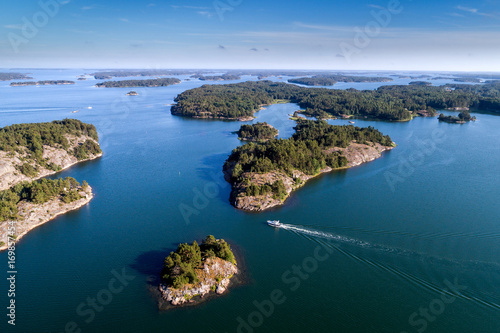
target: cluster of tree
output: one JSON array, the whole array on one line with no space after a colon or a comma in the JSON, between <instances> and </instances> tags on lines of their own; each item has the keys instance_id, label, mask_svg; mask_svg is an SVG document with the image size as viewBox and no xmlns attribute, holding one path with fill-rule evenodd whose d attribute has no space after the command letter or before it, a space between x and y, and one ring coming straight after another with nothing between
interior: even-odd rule
<instances>
[{"instance_id":1,"label":"cluster of tree","mask_svg":"<svg viewBox=\"0 0 500 333\"><path fill-rule=\"evenodd\" d=\"M315 175L327 166L334 169L347 166L347 159L339 152L333 151L329 148L340 147L347 147L354 139L359 143L379 143L386 146L392 146L393 142L389 136L385 136L373 127L361 128L350 125L346 126L338 126L330 125L325 121L299 120L295 128L296 132L289 139L274 139L261 144L250 143L234 149L226 161L223 167L225 171L232 169L231 182L238 181L244 172L265 173L276 171L281 171L293 177L293 171L298 170L308 175ZM268 184L257 187L247 183L250 188L247 194L264 193L271 191L280 197L283 189L274 189Z\"/></svg>"},{"instance_id":2,"label":"cluster of tree","mask_svg":"<svg viewBox=\"0 0 500 333\"><path fill-rule=\"evenodd\" d=\"M114 77L130 77L153 76L164 76L192 74L192 71L184 70L164 70L159 69L155 70L130 70L112 71L98 72L90 74L94 76L95 79L100 80L104 80L111 79Z\"/></svg>"},{"instance_id":3,"label":"cluster of tree","mask_svg":"<svg viewBox=\"0 0 500 333\"><path fill-rule=\"evenodd\" d=\"M49 179L43 179L31 182L25 182L17 184L9 189L0 192L0 222L8 220L14 220L18 218L18 210L17 206L19 202L23 200L37 204L41 204L58 197L65 203L69 203L82 198L78 191L86 189L88 185L86 181L83 181L81 186L74 178L68 177L64 179L60 178L55 180Z\"/></svg>"},{"instance_id":4,"label":"cluster of tree","mask_svg":"<svg viewBox=\"0 0 500 333\"><path fill-rule=\"evenodd\" d=\"M265 122L263 123L258 122L258 123L250 125L242 125L237 132L239 139L247 141L264 141L269 140L275 138L278 134L278 130L273 127Z\"/></svg>"},{"instance_id":5,"label":"cluster of tree","mask_svg":"<svg viewBox=\"0 0 500 333\"><path fill-rule=\"evenodd\" d=\"M0 81L20 80L27 79L32 79L34 78L21 73L11 72L13 73L6 73L2 72L1 74L0 72Z\"/></svg>"},{"instance_id":6,"label":"cluster of tree","mask_svg":"<svg viewBox=\"0 0 500 333\"><path fill-rule=\"evenodd\" d=\"M222 239L216 239L214 236L210 235L204 239L200 245L195 241L190 245L186 243L179 245L175 252L171 252L169 256L165 258L161 275L166 284L176 288L180 288L187 284L191 284L199 281L195 269L201 269L204 261L208 258L212 258L217 257L235 264L236 262L234 255L230 248L230 245Z\"/></svg>"},{"instance_id":7,"label":"cluster of tree","mask_svg":"<svg viewBox=\"0 0 500 333\"><path fill-rule=\"evenodd\" d=\"M248 186L246 187L245 194L247 196L254 196L265 195L272 192L274 199L283 200L286 196L288 194L285 185L281 179L276 181L272 184L267 183L262 185L252 184L247 184Z\"/></svg>"},{"instance_id":8,"label":"cluster of tree","mask_svg":"<svg viewBox=\"0 0 500 333\"><path fill-rule=\"evenodd\" d=\"M471 116L469 112L465 111L463 111L458 114L458 116L445 116L445 115L441 113L438 118L440 122L441 121L452 123L463 123L476 120L476 116Z\"/></svg>"},{"instance_id":9,"label":"cluster of tree","mask_svg":"<svg viewBox=\"0 0 500 333\"><path fill-rule=\"evenodd\" d=\"M408 83L410 84L408 85L424 86L432 86L432 82L426 81L413 81Z\"/></svg>"},{"instance_id":10,"label":"cluster of tree","mask_svg":"<svg viewBox=\"0 0 500 333\"><path fill-rule=\"evenodd\" d=\"M83 135L88 136L97 141L98 135L95 126L90 124L86 124L76 119L64 119L64 120L47 123L17 124L5 127L0 129L0 150L13 153L18 152L25 162L20 168L21 172L26 175L32 177L37 174L36 166L42 166L52 170L57 171L59 167L46 161L43 157L43 146L46 145L56 148L64 149L70 154L81 160L88 158L88 154L100 154L101 150L98 144L92 140L87 140L82 144L72 149L66 135L70 135L79 137ZM25 152L29 153L25 156L23 156Z\"/></svg>"},{"instance_id":11,"label":"cluster of tree","mask_svg":"<svg viewBox=\"0 0 500 333\"><path fill-rule=\"evenodd\" d=\"M134 80L107 81L100 83L96 84L96 87L114 88L133 87L162 87L180 83L181 81L176 78L162 78L160 79L156 79Z\"/></svg>"},{"instance_id":12,"label":"cluster of tree","mask_svg":"<svg viewBox=\"0 0 500 333\"><path fill-rule=\"evenodd\" d=\"M13 82L9 85L12 86L29 86L48 85L66 85L75 84L75 82L74 81L64 80L45 80L43 81L35 81L17 82Z\"/></svg>"}]
</instances>

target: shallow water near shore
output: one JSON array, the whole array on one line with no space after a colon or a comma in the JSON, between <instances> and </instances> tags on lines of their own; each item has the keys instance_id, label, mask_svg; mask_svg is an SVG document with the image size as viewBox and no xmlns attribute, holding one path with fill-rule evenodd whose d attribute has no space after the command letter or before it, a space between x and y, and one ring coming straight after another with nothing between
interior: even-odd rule
<instances>
[{"instance_id":1,"label":"shallow water near shore","mask_svg":"<svg viewBox=\"0 0 500 333\"><path fill-rule=\"evenodd\" d=\"M30 232L16 246L16 327L7 325L5 317L0 324L1 332L64 332L66 324L73 321L83 332L192 332L245 332L246 325L255 332L417 332L425 326L425 332L498 332L500 325L500 190L500 116L484 113L475 114L478 120L464 125L443 123L434 118L419 118L403 123L355 120L355 126L372 126L391 136L398 146L375 161L354 168L321 175L293 193L283 206L263 213L244 213L229 205L230 186L223 179L222 165L233 148L242 144L233 133L242 123L210 120L196 120L172 116L169 105L180 92L207 83L194 80L168 87L135 89L140 96L124 96L131 88L94 88L95 80L86 80L71 86L9 87L7 82L0 82L0 127L16 123L50 121L67 117L79 119L98 127L103 158L79 164L52 177L70 176L93 186L95 197L87 206L58 218ZM249 283L199 305L171 311L160 311L148 288L151 280L159 274L164 258L182 242L201 241L208 233L224 239L240 249L250 276ZM265 121L277 128L281 138L290 137L295 123L287 117L299 108L293 104L276 104L256 113L256 119L248 123ZM129 277L122 289L97 310L88 304L88 299L101 299L115 275L124 273ZM32 71L36 79L74 79L85 70L52 71ZM266 225L267 219L278 220L292 227L275 229ZM349 84L360 89L376 88L373 84ZM7 281L2 279L0 287L6 301ZM432 320L420 315L420 309L429 309ZM7 254L2 252L0 261L7 271ZM348 124L348 120L329 120L330 124ZM443 294L452 302L442 302Z\"/></svg>"}]
</instances>

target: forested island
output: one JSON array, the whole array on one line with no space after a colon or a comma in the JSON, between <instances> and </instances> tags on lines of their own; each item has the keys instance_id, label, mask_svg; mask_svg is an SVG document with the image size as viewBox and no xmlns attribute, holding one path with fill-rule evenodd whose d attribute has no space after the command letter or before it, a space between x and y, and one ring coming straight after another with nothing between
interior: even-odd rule
<instances>
[{"instance_id":1,"label":"forested island","mask_svg":"<svg viewBox=\"0 0 500 333\"><path fill-rule=\"evenodd\" d=\"M426 81L413 81L408 83L410 84L408 85L424 86L432 86L432 82Z\"/></svg>"},{"instance_id":2,"label":"forested island","mask_svg":"<svg viewBox=\"0 0 500 333\"><path fill-rule=\"evenodd\" d=\"M7 73L1 72L0 75L0 81L20 80L27 79L33 79L33 77L28 76L25 74L13 72L11 73Z\"/></svg>"},{"instance_id":3,"label":"forested island","mask_svg":"<svg viewBox=\"0 0 500 333\"><path fill-rule=\"evenodd\" d=\"M0 251L8 247L7 238L12 243L18 240L30 230L50 220L59 215L78 208L89 202L93 196L90 186L84 181L81 185L73 178L51 180L47 179L34 180L54 173L81 161L93 159L102 155L98 142L97 131L93 125L85 124L78 120L67 119L48 123L18 124L5 127L0 130L0 234L3 244L0 242ZM11 224L15 224L16 233L8 236L8 229Z\"/></svg>"},{"instance_id":4,"label":"forested island","mask_svg":"<svg viewBox=\"0 0 500 333\"><path fill-rule=\"evenodd\" d=\"M356 83L365 82L389 82L393 80L388 77L377 77L355 76L340 75L326 74L321 74L310 77L305 77L293 79L288 80L289 83L293 83L311 86L332 86L339 82L358 82Z\"/></svg>"},{"instance_id":5,"label":"forested island","mask_svg":"<svg viewBox=\"0 0 500 333\"><path fill-rule=\"evenodd\" d=\"M133 80L108 81L96 84L96 87L114 88L133 87L163 87L171 85L180 83L181 80L174 78L163 78L159 79Z\"/></svg>"},{"instance_id":6,"label":"forested island","mask_svg":"<svg viewBox=\"0 0 500 333\"><path fill-rule=\"evenodd\" d=\"M226 180L232 184L230 202L237 208L250 211L261 211L282 204L293 190L301 186L308 180L322 173L337 169L355 166L379 158L383 151L392 149L395 145L389 136L385 136L373 127L361 128L350 125L346 126L338 126L330 125L325 121L297 120L296 132L288 139L273 139L261 144L251 143L235 148L224 164L223 169Z\"/></svg>"},{"instance_id":7,"label":"forested island","mask_svg":"<svg viewBox=\"0 0 500 333\"><path fill-rule=\"evenodd\" d=\"M258 123L250 125L242 125L237 132L239 139L243 141L264 142L274 138L278 135L278 130L273 127L265 122L263 123L258 122Z\"/></svg>"},{"instance_id":8,"label":"forested island","mask_svg":"<svg viewBox=\"0 0 500 333\"><path fill-rule=\"evenodd\" d=\"M395 121L408 121L418 114L437 115L435 109L442 109L456 107L467 107L500 112L500 82L487 83L482 85L470 85L452 84L444 86L395 85L378 87L378 89L359 91L354 89L338 90L323 88L309 88L283 83L277 83L269 81L262 81L254 82L250 81L235 84L215 85L206 85L183 92L176 97L176 103L171 109L171 114L196 118L212 118L234 120L245 120L252 119L253 113L263 106L285 100L299 104L305 115L321 118L326 118L350 116L364 116L376 119Z\"/></svg>"},{"instance_id":9,"label":"forested island","mask_svg":"<svg viewBox=\"0 0 500 333\"><path fill-rule=\"evenodd\" d=\"M128 96L138 96L139 94L135 91L131 91L126 94Z\"/></svg>"},{"instance_id":10,"label":"forested island","mask_svg":"<svg viewBox=\"0 0 500 333\"><path fill-rule=\"evenodd\" d=\"M158 69L156 70L126 70L110 71L96 72L89 75L93 75L96 80L104 80L111 79L114 77L132 77L155 76L169 76L180 75L193 74L193 70L164 70Z\"/></svg>"},{"instance_id":11,"label":"forested island","mask_svg":"<svg viewBox=\"0 0 500 333\"><path fill-rule=\"evenodd\" d=\"M225 74L224 75L212 76L198 75L194 75L190 76L193 78L198 78L199 80L206 81L218 81L235 80L239 80L241 77L238 75L229 74Z\"/></svg>"},{"instance_id":12,"label":"forested island","mask_svg":"<svg viewBox=\"0 0 500 333\"><path fill-rule=\"evenodd\" d=\"M96 128L92 125L86 124L74 119L66 119L47 123L17 124L0 128L0 190L6 189L22 181L29 181L55 173L76 163L81 161L93 159L101 156L102 152L99 146Z\"/></svg>"},{"instance_id":13,"label":"forested island","mask_svg":"<svg viewBox=\"0 0 500 333\"><path fill-rule=\"evenodd\" d=\"M12 86L30 86L49 85L71 85L76 83L74 81L64 80L45 80L43 81L35 81L17 82L13 82L9 85Z\"/></svg>"},{"instance_id":14,"label":"forested island","mask_svg":"<svg viewBox=\"0 0 500 333\"><path fill-rule=\"evenodd\" d=\"M438 120L441 121L451 123L460 123L462 124L468 122L477 120L475 116L471 116L469 112L465 111L463 111L458 114L458 116L446 116L442 113L439 115Z\"/></svg>"},{"instance_id":15,"label":"forested island","mask_svg":"<svg viewBox=\"0 0 500 333\"><path fill-rule=\"evenodd\" d=\"M195 241L190 245L186 243L179 245L175 252L171 252L170 255L165 258L161 275L161 283L159 287L163 300L175 306L186 304L196 304L203 300L204 296L212 292L218 294L223 294L229 285L231 280L238 272L236 260L229 244L222 239L216 239L214 236L210 235L204 239L200 245Z\"/></svg>"}]
</instances>

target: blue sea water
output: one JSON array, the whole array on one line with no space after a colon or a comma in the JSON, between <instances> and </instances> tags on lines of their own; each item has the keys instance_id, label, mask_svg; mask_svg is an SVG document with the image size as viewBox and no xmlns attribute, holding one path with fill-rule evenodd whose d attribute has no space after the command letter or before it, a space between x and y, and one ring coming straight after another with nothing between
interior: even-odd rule
<instances>
[{"instance_id":1,"label":"blue sea water","mask_svg":"<svg viewBox=\"0 0 500 333\"><path fill-rule=\"evenodd\" d=\"M234 209L228 202L230 187L223 179L222 166L232 149L241 144L233 133L242 123L187 119L170 115L170 105L178 93L208 83L194 80L162 88L94 88L96 81L91 79L68 86L10 87L8 82L0 82L0 127L16 123L50 121L69 117L96 125L104 157L74 166L54 176L70 176L87 181L94 188L95 198L83 208L60 217L30 232L16 246L16 327L8 325L5 314L0 325L2 332L62 332L76 325L82 332L359 332L500 332L500 174L500 116L476 113L477 121L462 125L441 123L434 118L419 118L403 123L355 120L357 126L372 126L391 136L398 146L371 163L318 177L294 193L283 206L263 213L247 213ZM161 269L163 258L181 242L200 240L209 234L228 240L244 259L249 282L203 305L160 312L149 286ZM294 123L287 116L300 108L293 104L277 104L258 112L254 121L266 121L277 128L284 139L292 134ZM30 70L36 79L75 79L90 70ZM110 293L110 281L123 274L130 277L116 293ZM8 306L6 278L0 281L3 309ZM265 225L268 219L280 219L286 226L276 230ZM345 86L371 90L380 85L358 83ZM7 273L7 253L0 253L0 265ZM91 299L101 299L106 305L91 307ZM138 91L139 97L124 96L130 90ZM331 124L347 124L346 120L331 120Z\"/></svg>"}]
</instances>

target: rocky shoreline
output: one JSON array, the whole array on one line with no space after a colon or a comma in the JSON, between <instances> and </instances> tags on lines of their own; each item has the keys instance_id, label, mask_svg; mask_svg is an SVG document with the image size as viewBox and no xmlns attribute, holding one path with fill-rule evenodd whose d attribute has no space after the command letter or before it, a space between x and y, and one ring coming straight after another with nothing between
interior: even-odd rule
<instances>
[{"instance_id":1,"label":"rocky shoreline","mask_svg":"<svg viewBox=\"0 0 500 333\"><path fill-rule=\"evenodd\" d=\"M32 181L54 174L70 167L78 163L95 159L101 157L102 153L89 156L87 159L79 160L74 156L69 154L66 150L52 147L44 145L43 153L42 157L49 162L59 166L60 170L56 171L40 167L36 176L32 178L21 173L18 169L24 162L22 160L25 155L22 155L18 153L11 154L4 151L0 151L0 191L5 190L23 181ZM71 149L83 143L87 140L91 140L97 143L94 139L83 135L79 137L67 135L68 140L71 144Z\"/></svg>"},{"instance_id":2,"label":"rocky shoreline","mask_svg":"<svg viewBox=\"0 0 500 333\"><path fill-rule=\"evenodd\" d=\"M16 243L31 230L52 220L58 216L80 208L90 202L93 197L92 189L89 185L85 190L81 189L79 193L82 197L81 199L68 203L64 203L59 197L39 205L24 201L22 201L18 204L19 218L18 220L10 220L0 223L0 243L0 251L7 250L9 241L8 228L14 226L15 228L15 243Z\"/></svg>"},{"instance_id":3,"label":"rocky shoreline","mask_svg":"<svg viewBox=\"0 0 500 333\"><path fill-rule=\"evenodd\" d=\"M319 173L313 176L304 174L302 171L295 170L292 176L288 175L281 171L275 171L263 174L246 172L242 174L241 179L246 179L250 181L245 184L243 180L232 183L232 188L230 196L230 203L236 208L247 211L255 211L260 212L283 204L290 195L292 191L304 185L310 179L322 174L336 170L348 168L372 161L380 157L382 152L390 150L394 148L371 143L365 144L361 144L353 142L346 148L332 148L327 151L329 153L337 151L342 152L348 161L347 167L334 169L327 167L319 171ZM282 199L274 198L272 193L258 196L248 196L244 195L248 184L254 184L259 185L268 184L272 184L278 180L282 180L287 192L286 196ZM230 182L232 172L232 168L228 168L224 173L226 181Z\"/></svg>"},{"instance_id":4,"label":"rocky shoreline","mask_svg":"<svg viewBox=\"0 0 500 333\"><path fill-rule=\"evenodd\" d=\"M238 268L233 264L225 260L218 258L207 258L203 264L203 268L196 271L200 281L193 285L187 285L178 289L166 285L162 283L158 288L160 292L162 300L172 306L195 305L206 299L211 294L221 295L225 292L231 283L231 279L239 272Z\"/></svg>"}]
</instances>

